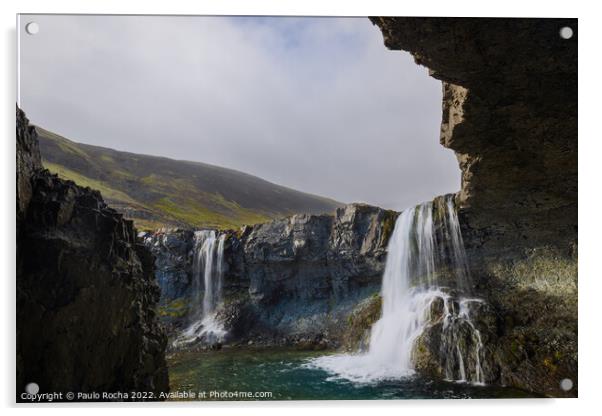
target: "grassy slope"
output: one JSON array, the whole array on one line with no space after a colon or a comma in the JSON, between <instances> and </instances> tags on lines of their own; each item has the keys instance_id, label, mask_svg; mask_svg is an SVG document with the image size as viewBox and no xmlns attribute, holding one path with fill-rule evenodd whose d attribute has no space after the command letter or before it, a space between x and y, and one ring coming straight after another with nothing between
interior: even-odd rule
<instances>
[{"instance_id":1,"label":"grassy slope","mask_svg":"<svg viewBox=\"0 0 602 416\"><path fill-rule=\"evenodd\" d=\"M242 225L264 222L274 218L295 213L318 213L331 212L342 204L329 199L289 189L241 172L205 164L116 151L111 149L76 143L53 133L37 127L43 161L46 168L64 178L72 180L78 184L99 190L108 203L132 219L140 229L155 229L162 226L178 226L236 228Z\"/></svg>"}]
</instances>

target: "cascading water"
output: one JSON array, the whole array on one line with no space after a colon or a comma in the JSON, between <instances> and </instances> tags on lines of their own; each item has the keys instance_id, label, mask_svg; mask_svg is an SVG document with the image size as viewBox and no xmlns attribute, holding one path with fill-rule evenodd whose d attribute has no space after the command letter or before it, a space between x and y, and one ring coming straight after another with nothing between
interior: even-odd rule
<instances>
[{"instance_id":1,"label":"cascading water","mask_svg":"<svg viewBox=\"0 0 602 416\"><path fill-rule=\"evenodd\" d=\"M222 341L227 332L216 318L216 311L221 301L223 270L223 256L225 240L225 233L218 237L214 230L203 230L195 232L193 264L192 270L193 274L192 291L195 295L192 301L192 306L190 314L190 324L174 342L175 347L199 341L210 344Z\"/></svg>"},{"instance_id":2,"label":"cascading water","mask_svg":"<svg viewBox=\"0 0 602 416\"><path fill-rule=\"evenodd\" d=\"M474 298L462 298L456 304L450 296L443 297L444 303L443 323L441 333L441 339L440 354L443 359L442 364L447 380L469 381L475 384L484 384L483 371L481 365L481 356L483 346L480 333L473 323L471 313L471 306L484 301ZM473 358L470 362L466 362L465 357Z\"/></svg>"},{"instance_id":3,"label":"cascading water","mask_svg":"<svg viewBox=\"0 0 602 416\"><path fill-rule=\"evenodd\" d=\"M312 361L310 365L322 368L341 377L356 382L372 382L414 375L413 352L416 341L433 322L433 310L436 301L441 307L440 315L437 319L441 326L441 365L448 380L483 383L483 373L481 367L482 344L480 335L472 321L470 305L481 300L465 297L470 294L470 277L458 221L452 196L448 196L441 214L440 227L435 227L433 216L434 209L432 201L401 212L388 245L388 255L382 283L382 317L372 326L368 351L356 354L343 354L320 357ZM453 274L454 287L445 287L439 282L444 263ZM457 300L451 294L463 296ZM470 367L464 361L470 361Z\"/></svg>"},{"instance_id":4,"label":"cascading water","mask_svg":"<svg viewBox=\"0 0 602 416\"><path fill-rule=\"evenodd\" d=\"M451 259L452 265L455 275L455 285L458 290L465 294L471 294L471 281L470 274L458 218L454 202L453 194L445 197L445 214L443 217L444 230L447 234L443 238L449 243L445 246L451 247Z\"/></svg>"}]
</instances>

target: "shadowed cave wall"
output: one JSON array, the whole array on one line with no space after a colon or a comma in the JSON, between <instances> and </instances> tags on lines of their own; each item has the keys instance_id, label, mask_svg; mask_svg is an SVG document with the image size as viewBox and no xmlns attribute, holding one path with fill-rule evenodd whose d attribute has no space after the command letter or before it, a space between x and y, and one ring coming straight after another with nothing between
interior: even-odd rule
<instances>
[{"instance_id":1,"label":"shadowed cave wall","mask_svg":"<svg viewBox=\"0 0 602 416\"><path fill-rule=\"evenodd\" d=\"M382 30L386 48L411 52L417 64L427 66L432 77L442 80L443 90L441 144L455 151L462 174L462 187L456 198L471 269L477 281L477 290L493 307L493 315L488 320L490 338L487 355L492 363L491 376L499 383L515 386L553 396L577 396L577 387L566 393L559 388L560 379L569 378L577 385L577 29L577 19L426 18L374 17L370 20ZM418 358L418 366L427 371L437 372L437 365L426 355ZM563 26L570 26L575 34L569 39L560 38L559 32Z\"/></svg>"},{"instance_id":2,"label":"shadowed cave wall","mask_svg":"<svg viewBox=\"0 0 602 416\"><path fill-rule=\"evenodd\" d=\"M169 391L165 351L167 339L156 315L155 306L160 294L154 275L153 257L143 245L137 242L133 224L105 204L99 192L63 180L43 169L36 132L18 107L16 113L17 164L16 186L17 202L17 271L16 278L17 330L16 385L17 401L22 401L21 395L27 383L37 383L42 393L93 392L124 392L139 391L157 393Z\"/></svg>"}]
</instances>

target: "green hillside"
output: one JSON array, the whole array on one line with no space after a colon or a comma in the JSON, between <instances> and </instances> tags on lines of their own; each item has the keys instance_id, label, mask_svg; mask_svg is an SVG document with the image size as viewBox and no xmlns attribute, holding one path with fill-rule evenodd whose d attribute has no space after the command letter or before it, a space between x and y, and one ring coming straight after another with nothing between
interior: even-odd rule
<instances>
[{"instance_id":1,"label":"green hillside","mask_svg":"<svg viewBox=\"0 0 602 416\"><path fill-rule=\"evenodd\" d=\"M282 216L298 213L331 213L341 204L333 200L293 190L238 171L201 163L123 152L101 147L77 143L36 126L38 134L43 161L46 168L64 178L100 191L107 203L134 221L139 229L150 230L165 226L213 227L225 229L263 222Z\"/></svg>"}]
</instances>

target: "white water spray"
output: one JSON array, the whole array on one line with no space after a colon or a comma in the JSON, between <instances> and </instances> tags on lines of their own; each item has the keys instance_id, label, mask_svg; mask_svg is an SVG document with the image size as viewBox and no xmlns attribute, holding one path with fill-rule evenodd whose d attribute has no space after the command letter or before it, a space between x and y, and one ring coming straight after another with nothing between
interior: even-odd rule
<instances>
[{"instance_id":1,"label":"white water spray","mask_svg":"<svg viewBox=\"0 0 602 416\"><path fill-rule=\"evenodd\" d=\"M458 221L452 197L447 196L442 228L436 232L433 220L433 204L429 202L402 212L398 219L388 245L388 255L382 283L382 316L372 327L368 351L356 354L343 354L320 357L312 361L311 365L320 367L340 377L356 382L373 382L410 376L415 373L412 359L415 342L435 319L443 320L441 349L442 363L447 380L483 382L480 356L482 349L481 337L470 318L470 303L480 301L476 299L461 299L458 304L450 295L448 288L440 287L436 267L439 259L438 241L446 242L452 252L448 262L452 263L457 290L464 294L469 294L470 278ZM437 301L441 306L440 317L432 317L433 304ZM476 354L475 365L468 367L465 358L471 354ZM468 332L473 342L467 343L462 336Z\"/></svg>"},{"instance_id":2,"label":"white water spray","mask_svg":"<svg viewBox=\"0 0 602 416\"><path fill-rule=\"evenodd\" d=\"M216 232L212 230L195 231L194 241L193 272L192 290L195 296L192 301L190 316L191 323L174 342L174 346L179 346L199 341L206 343L222 342L226 332L221 324L216 318L217 308L222 301L223 255L226 234L222 234L218 239Z\"/></svg>"}]
</instances>

